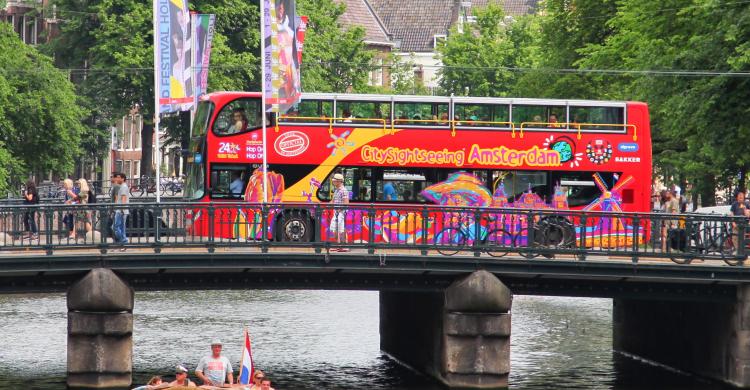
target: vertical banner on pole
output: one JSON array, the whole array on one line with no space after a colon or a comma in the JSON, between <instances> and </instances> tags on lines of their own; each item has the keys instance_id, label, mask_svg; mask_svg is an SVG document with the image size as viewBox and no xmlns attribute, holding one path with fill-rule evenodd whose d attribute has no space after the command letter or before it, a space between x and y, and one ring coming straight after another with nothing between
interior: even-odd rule
<instances>
[{"instance_id":1,"label":"vertical banner on pole","mask_svg":"<svg viewBox=\"0 0 750 390\"><path fill-rule=\"evenodd\" d=\"M160 183L162 155L160 145L161 134L159 128L160 114L190 109L194 103L193 84L191 79L192 69L192 59L189 23L190 17L187 0L154 0L154 52L155 98L154 123L156 162L156 201L160 202L160 194L158 190Z\"/></svg>"},{"instance_id":2,"label":"vertical banner on pole","mask_svg":"<svg viewBox=\"0 0 750 390\"><path fill-rule=\"evenodd\" d=\"M215 25L215 15L211 14L191 14L191 26L195 61L193 69L194 89L194 103L197 107L198 98L207 92L207 83L211 51Z\"/></svg>"},{"instance_id":3,"label":"vertical banner on pole","mask_svg":"<svg viewBox=\"0 0 750 390\"><path fill-rule=\"evenodd\" d=\"M299 17L296 13L296 0L264 0L264 17L265 37L264 42L265 54L263 62L266 73L264 81L264 90L266 98L266 111L284 113L300 100L301 94L301 77L300 68L302 56L302 51L307 21L307 17Z\"/></svg>"},{"instance_id":4,"label":"vertical banner on pole","mask_svg":"<svg viewBox=\"0 0 750 390\"><path fill-rule=\"evenodd\" d=\"M155 26L155 32L156 78L156 85L158 92L158 114L190 109L194 100L191 76L192 59L189 24L190 18L186 0L154 0L157 4Z\"/></svg>"}]
</instances>

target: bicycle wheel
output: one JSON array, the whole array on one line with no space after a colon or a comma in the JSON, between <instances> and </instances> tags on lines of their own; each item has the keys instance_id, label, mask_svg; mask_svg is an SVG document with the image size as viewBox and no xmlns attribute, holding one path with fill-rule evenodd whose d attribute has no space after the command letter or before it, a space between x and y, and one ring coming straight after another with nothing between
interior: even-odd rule
<instances>
[{"instance_id":1,"label":"bicycle wheel","mask_svg":"<svg viewBox=\"0 0 750 390\"><path fill-rule=\"evenodd\" d=\"M171 196L175 196L177 193L177 186L173 183L169 183L166 187L167 190L169 195Z\"/></svg>"},{"instance_id":2,"label":"bicycle wheel","mask_svg":"<svg viewBox=\"0 0 750 390\"><path fill-rule=\"evenodd\" d=\"M536 246L537 246L538 238L536 235L539 231L535 231L535 236L534 242L529 242L528 232L528 228L522 228L516 234L513 238L513 247L517 249L522 249L518 251L519 255L528 259L532 259L537 257L541 254L531 249Z\"/></svg>"},{"instance_id":3,"label":"bicycle wheel","mask_svg":"<svg viewBox=\"0 0 750 390\"><path fill-rule=\"evenodd\" d=\"M735 256L736 249L733 238L731 234L727 236L720 237L719 241L720 253L723 261L727 264L731 266L735 266L740 265L744 263L744 259L740 259Z\"/></svg>"},{"instance_id":4,"label":"bicycle wheel","mask_svg":"<svg viewBox=\"0 0 750 390\"><path fill-rule=\"evenodd\" d=\"M485 247L484 250L487 254L493 257L502 257L508 254L512 246L513 248L513 235L503 229L496 229L490 231L481 243Z\"/></svg>"},{"instance_id":5,"label":"bicycle wheel","mask_svg":"<svg viewBox=\"0 0 750 390\"><path fill-rule=\"evenodd\" d=\"M458 228L449 227L442 230L436 235L434 241L437 251L441 254L448 256L454 255L466 247L467 238L463 232Z\"/></svg>"},{"instance_id":6,"label":"bicycle wheel","mask_svg":"<svg viewBox=\"0 0 750 390\"><path fill-rule=\"evenodd\" d=\"M130 193L131 197L140 197L143 195L144 191L141 185L135 185L131 187L130 188Z\"/></svg>"},{"instance_id":7,"label":"bicycle wheel","mask_svg":"<svg viewBox=\"0 0 750 390\"><path fill-rule=\"evenodd\" d=\"M160 196L164 196L167 190L166 185L164 184L160 184L159 187L159 192Z\"/></svg>"}]
</instances>

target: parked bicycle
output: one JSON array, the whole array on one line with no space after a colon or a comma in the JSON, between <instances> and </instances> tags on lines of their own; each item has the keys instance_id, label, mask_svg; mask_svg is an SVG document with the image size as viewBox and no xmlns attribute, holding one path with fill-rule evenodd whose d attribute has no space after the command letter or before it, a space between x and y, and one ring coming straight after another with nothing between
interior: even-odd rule
<instances>
[{"instance_id":1,"label":"parked bicycle","mask_svg":"<svg viewBox=\"0 0 750 390\"><path fill-rule=\"evenodd\" d=\"M164 193L170 196L175 196L180 193L182 192L183 186L178 180L174 179L173 179L161 184L164 188L163 194Z\"/></svg>"},{"instance_id":2,"label":"parked bicycle","mask_svg":"<svg viewBox=\"0 0 750 390\"><path fill-rule=\"evenodd\" d=\"M142 175L139 180L130 187L130 195L134 197L140 197L144 195L148 196L150 194L156 194L157 189L157 185L155 180L147 175ZM165 185L158 185L159 195L163 195L165 191Z\"/></svg>"},{"instance_id":3,"label":"parked bicycle","mask_svg":"<svg viewBox=\"0 0 750 390\"><path fill-rule=\"evenodd\" d=\"M455 254L462 250L466 250L474 246L475 241L482 251L493 257L501 257L506 255L510 250L514 243L514 236L490 220L488 220L487 226L481 225L477 225L473 218L463 218L454 226L450 226L443 229L435 235L434 241L437 247L437 251L443 255L450 256ZM477 239L477 228L479 231L479 235Z\"/></svg>"},{"instance_id":4,"label":"parked bicycle","mask_svg":"<svg viewBox=\"0 0 750 390\"><path fill-rule=\"evenodd\" d=\"M695 221L688 224L687 229L672 229L668 238L672 255L669 257L672 261L678 264L689 264L697 257L701 255L718 255L726 263L731 266L739 265L744 261L736 257L736 245L731 223L727 222L712 223L708 222Z\"/></svg>"}]
</instances>

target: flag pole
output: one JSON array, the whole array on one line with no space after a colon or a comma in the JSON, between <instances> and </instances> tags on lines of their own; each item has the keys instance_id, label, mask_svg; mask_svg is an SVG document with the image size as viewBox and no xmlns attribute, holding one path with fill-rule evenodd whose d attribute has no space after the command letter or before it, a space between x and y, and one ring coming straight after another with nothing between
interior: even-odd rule
<instances>
[{"instance_id":1,"label":"flag pole","mask_svg":"<svg viewBox=\"0 0 750 390\"><path fill-rule=\"evenodd\" d=\"M262 125L262 165L261 169L263 189L263 199L262 203L267 203L268 199L267 197L268 187L266 166L267 168L267 136L266 132L267 128L266 123L266 63L265 65L266 57L265 27L266 19L265 12L267 8L267 4L268 0L261 0L262 3L260 19L261 39L260 48L261 46L261 85L262 115L261 119Z\"/></svg>"},{"instance_id":2,"label":"flag pole","mask_svg":"<svg viewBox=\"0 0 750 390\"><path fill-rule=\"evenodd\" d=\"M157 159L156 166L156 202L160 203L159 183L160 179L161 155L159 145L159 95L160 97L159 87L158 40L157 28L158 18L158 0L153 0L153 16L154 32L153 36L154 56L154 99L155 103L154 112L154 128L156 152Z\"/></svg>"}]
</instances>

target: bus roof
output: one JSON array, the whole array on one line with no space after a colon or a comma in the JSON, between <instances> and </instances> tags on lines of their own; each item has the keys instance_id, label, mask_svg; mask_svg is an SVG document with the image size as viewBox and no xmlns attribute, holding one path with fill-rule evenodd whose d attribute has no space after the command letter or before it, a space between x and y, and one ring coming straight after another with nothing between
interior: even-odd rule
<instances>
[{"instance_id":1,"label":"bus roof","mask_svg":"<svg viewBox=\"0 0 750 390\"><path fill-rule=\"evenodd\" d=\"M640 102L627 101L565 99L516 98L512 97L503 97L499 98L489 97L478 97L462 96L446 97L440 96L406 95L364 94L329 93L302 93L302 100L308 99L325 100L343 100L376 101L417 102L448 103L452 101L456 103L495 104L540 105L558 105L562 106L566 105L577 106L612 106L621 107L627 104L645 104ZM208 97L224 98L229 97L261 97L260 92L223 91L210 93Z\"/></svg>"}]
</instances>

